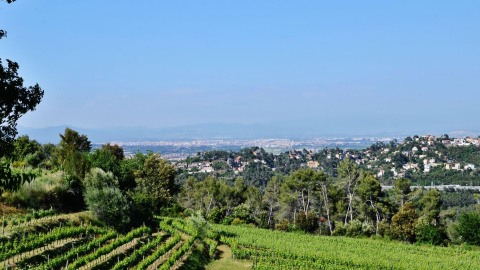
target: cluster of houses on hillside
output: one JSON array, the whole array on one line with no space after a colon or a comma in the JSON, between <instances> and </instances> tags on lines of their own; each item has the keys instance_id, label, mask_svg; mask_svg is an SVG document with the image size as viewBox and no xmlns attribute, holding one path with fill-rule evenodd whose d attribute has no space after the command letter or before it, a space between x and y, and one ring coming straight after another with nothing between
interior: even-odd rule
<instances>
[{"instance_id":1,"label":"cluster of houses on hillside","mask_svg":"<svg viewBox=\"0 0 480 270\"><path fill-rule=\"evenodd\" d=\"M327 160L338 161L346 159L353 160L356 164L374 172L376 177L384 177L387 175L395 178L404 177L407 171L428 173L433 169L437 167L442 167L447 170L476 170L479 164L461 163L445 156L437 145L442 144L447 147L458 146L475 146L480 147L480 138L471 138L473 137L445 139L445 137L437 137L429 135L420 137L416 136L405 140L394 145L390 144L384 144L380 149L350 150L341 150L339 149L325 150L323 156L316 155L316 150L292 150L287 153L290 160L294 160L301 163L301 166L305 168L322 169L322 158ZM237 174L244 172L246 167L250 164L255 164L259 166L267 167L275 171L276 168L270 168L265 160L261 159L257 152L253 151L252 155L257 158L246 160L240 155L221 161ZM173 164L179 168L184 169L190 173L211 173L215 171L210 161L201 161L192 163L180 162Z\"/></svg>"}]
</instances>

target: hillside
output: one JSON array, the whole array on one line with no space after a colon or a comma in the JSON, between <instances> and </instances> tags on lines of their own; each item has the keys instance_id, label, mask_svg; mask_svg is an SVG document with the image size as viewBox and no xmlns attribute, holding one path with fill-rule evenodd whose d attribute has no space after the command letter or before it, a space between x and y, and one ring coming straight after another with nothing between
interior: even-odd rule
<instances>
[{"instance_id":1,"label":"hillside","mask_svg":"<svg viewBox=\"0 0 480 270\"><path fill-rule=\"evenodd\" d=\"M53 215L31 220L22 225L10 225L5 236L0 239L0 269L172 269L216 269L220 265L225 269L403 269L478 269L480 252L478 248L456 247L438 247L415 245L372 238L354 239L350 238L317 236L296 232L285 232L260 229L248 225L240 226L210 225L203 223L201 232L189 219L175 219L158 217L155 226L134 228L124 234L97 224L88 212L61 216ZM221 252L227 252L233 256L226 261Z\"/></svg>"}]
</instances>

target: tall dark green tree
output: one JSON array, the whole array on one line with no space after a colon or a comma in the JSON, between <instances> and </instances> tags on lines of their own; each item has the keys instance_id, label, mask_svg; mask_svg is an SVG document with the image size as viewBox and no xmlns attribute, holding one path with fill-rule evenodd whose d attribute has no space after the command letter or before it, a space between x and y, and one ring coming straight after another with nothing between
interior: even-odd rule
<instances>
[{"instance_id":1,"label":"tall dark green tree","mask_svg":"<svg viewBox=\"0 0 480 270\"><path fill-rule=\"evenodd\" d=\"M89 152L91 148L91 143L86 135L81 135L76 131L66 127L64 134L60 134L61 140L58 146L57 151L60 163L65 171L67 175L83 179L88 169L87 160L85 154Z\"/></svg>"},{"instance_id":2,"label":"tall dark green tree","mask_svg":"<svg viewBox=\"0 0 480 270\"><path fill-rule=\"evenodd\" d=\"M7 60L7 66L4 66L0 58L0 156L11 155L12 144L17 134L17 120L28 111L33 111L40 102L45 92L38 85L27 87L23 86L23 78L19 77L18 72L19 65L13 61Z\"/></svg>"},{"instance_id":3,"label":"tall dark green tree","mask_svg":"<svg viewBox=\"0 0 480 270\"><path fill-rule=\"evenodd\" d=\"M139 176L140 176L137 180L137 187L138 191L149 196L151 199L152 206L155 211L172 200L174 195L179 191L179 188L174 181L177 170L170 164L166 160L161 158L159 154L152 154L146 159L144 167Z\"/></svg>"}]
</instances>

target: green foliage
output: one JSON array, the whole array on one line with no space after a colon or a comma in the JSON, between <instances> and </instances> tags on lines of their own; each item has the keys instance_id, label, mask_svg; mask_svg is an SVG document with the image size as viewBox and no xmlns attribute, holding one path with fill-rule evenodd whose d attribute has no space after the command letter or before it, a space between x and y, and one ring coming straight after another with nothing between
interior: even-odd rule
<instances>
[{"instance_id":1,"label":"green foliage","mask_svg":"<svg viewBox=\"0 0 480 270\"><path fill-rule=\"evenodd\" d=\"M276 224L275 226L275 230L283 231L287 232L290 231L291 227L290 229L290 223L287 219L283 219L282 222Z\"/></svg>"},{"instance_id":2,"label":"green foliage","mask_svg":"<svg viewBox=\"0 0 480 270\"><path fill-rule=\"evenodd\" d=\"M150 233L152 231L146 227L142 227L131 231L126 235L122 237L117 239L109 244L98 249L94 252L86 255L77 259L73 263L68 266L68 269L76 269L87 264L87 263L96 259L103 255L110 253L113 250L124 244L129 242L133 239L141 235Z\"/></svg>"},{"instance_id":3,"label":"green foliage","mask_svg":"<svg viewBox=\"0 0 480 270\"><path fill-rule=\"evenodd\" d=\"M411 202L407 202L400 210L399 212L392 217L392 223L390 229L390 233L392 238L410 242L413 243L415 240L415 227L417 223L418 215L413 204Z\"/></svg>"},{"instance_id":4,"label":"green foliage","mask_svg":"<svg viewBox=\"0 0 480 270\"><path fill-rule=\"evenodd\" d=\"M84 185L86 188L90 188L101 189L107 187L118 187L118 181L116 177L110 172L105 172L100 168L94 168L90 170L90 171L85 177L84 181Z\"/></svg>"},{"instance_id":5,"label":"green foliage","mask_svg":"<svg viewBox=\"0 0 480 270\"><path fill-rule=\"evenodd\" d=\"M318 221L318 217L315 213L311 212L308 212L308 214L305 214L305 212L298 212L295 218L295 226L306 232L308 232L312 233L317 230L319 226Z\"/></svg>"},{"instance_id":6,"label":"green foliage","mask_svg":"<svg viewBox=\"0 0 480 270\"><path fill-rule=\"evenodd\" d=\"M195 233L195 234L202 238L207 235L207 234L211 229L211 227L209 223L202 215L200 211L195 212L197 213L191 215L188 220L188 224L192 227Z\"/></svg>"},{"instance_id":7,"label":"green foliage","mask_svg":"<svg viewBox=\"0 0 480 270\"><path fill-rule=\"evenodd\" d=\"M63 167L66 173L71 176L75 177L79 179L83 179L85 175L88 170L88 165L85 153L89 152L91 148L91 143L88 139L86 135L81 135L76 131L66 127L64 134L60 134L61 140L59 144L57 149L57 153L59 160Z\"/></svg>"},{"instance_id":8,"label":"green foliage","mask_svg":"<svg viewBox=\"0 0 480 270\"><path fill-rule=\"evenodd\" d=\"M153 209L155 211L173 199L173 196L179 191L174 181L177 170L164 159L161 159L158 154L153 154L148 157L137 181L137 188L139 192L146 194L150 197Z\"/></svg>"},{"instance_id":9,"label":"green foliage","mask_svg":"<svg viewBox=\"0 0 480 270\"><path fill-rule=\"evenodd\" d=\"M411 184L410 180L409 180L405 178L399 178L399 179L395 181L394 187L394 191L398 198L399 198L400 204L402 206L403 206L408 197L408 196L411 192L411 187L410 189Z\"/></svg>"},{"instance_id":10,"label":"green foliage","mask_svg":"<svg viewBox=\"0 0 480 270\"><path fill-rule=\"evenodd\" d=\"M469 244L476 245L480 245L480 214L477 212L471 211L473 212L463 212L458 219L458 224L455 229L457 230L459 235L463 241Z\"/></svg>"},{"instance_id":11,"label":"green foliage","mask_svg":"<svg viewBox=\"0 0 480 270\"><path fill-rule=\"evenodd\" d=\"M422 207L421 213L429 224L435 226L439 225L440 221L440 211L442 206L442 202L440 192L436 189L430 189L425 195L419 202L419 203Z\"/></svg>"},{"instance_id":12,"label":"green foliage","mask_svg":"<svg viewBox=\"0 0 480 270\"><path fill-rule=\"evenodd\" d=\"M233 217L237 219L241 220L245 223L249 223L253 222L252 211L252 210L248 205L244 203L237 206L233 209Z\"/></svg>"},{"instance_id":13,"label":"green foliage","mask_svg":"<svg viewBox=\"0 0 480 270\"><path fill-rule=\"evenodd\" d=\"M33 111L43 98L44 92L37 84L26 88L23 84L23 78L18 76L18 63L11 61L7 59L7 66L2 65L2 60L0 59L0 134L0 158L11 155L12 148L12 144L17 133L17 122L20 117L29 111ZM0 34L0 38L4 34L3 30Z\"/></svg>"},{"instance_id":14,"label":"green foliage","mask_svg":"<svg viewBox=\"0 0 480 270\"><path fill-rule=\"evenodd\" d=\"M375 233L375 231L372 225L368 223L362 222L358 220L353 220L348 223L348 224L343 227L345 227L344 231L346 236L354 237L363 236L369 237Z\"/></svg>"},{"instance_id":15,"label":"green foliage","mask_svg":"<svg viewBox=\"0 0 480 270\"><path fill-rule=\"evenodd\" d=\"M386 241L382 240L340 237L321 236L306 234L289 233L241 226L235 226L213 225L214 229L222 235L221 241L231 246L235 258L251 260L257 269L479 269L479 261L475 259L480 254L478 249L469 250L462 247L433 247L412 245L408 243Z\"/></svg>"},{"instance_id":16,"label":"green foliage","mask_svg":"<svg viewBox=\"0 0 480 270\"><path fill-rule=\"evenodd\" d=\"M118 188L112 187L106 187L101 189L87 188L84 195L86 204L87 204L89 210L93 212L96 217L103 221L108 225L120 230L124 230L126 225L130 222L130 205L125 196Z\"/></svg>"},{"instance_id":17,"label":"green foliage","mask_svg":"<svg viewBox=\"0 0 480 270\"><path fill-rule=\"evenodd\" d=\"M241 219L237 218L234 218L231 223L232 226L233 224L233 226L245 224L245 221Z\"/></svg>"},{"instance_id":18,"label":"green foliage","mask_svg":"<svg viewBox=\"0 0 480 270\"><path fill-rule=\"evenodd\" d=\"M426 243L433 245L445 245L447 237L447 235L443 228L439 226L435 226L428 224L417 224L415 231L416 240L419 242Z\"/></svg>"},{"instance_id":19,"label":"green foliage","mask_svg":"<svg viewBox=\"0 0 480 270\"><path fill-rule=\"evenodd\" d=\"M216 223L220 223L225 217L224 211L223 211L219 208L218 207L214 207L210 212L208 216L208 220L211 222Z\"/></svg>"},{"instance_id":20,"label":"green foliage","mask_svg":"<svg viewBox=\"0 0 480 270\"><path fill-rule=\"evenodd\" d=\"M14 148L13 155L14 159L19 161L24 160L25 157L30 154L34 154L38 152L41 152L41 145L35 140L30 140L28 135L23 135L25 136L20 136L13 142Z\"/></svg>"},{"instance_id":21,"label":"green foliage","mask_svg":"<svg viewBox=\"0 0 480 270\"><path fill-rule=\"evenodd\" d=\"M28 170L27 171L22 169L18 170L14 169L12 170L9 160L2 158L0 160L0 193L7 191L15 191L19 190L24 183L32 182L36 175L34 171Z\"/></svg>"}]
</instances>

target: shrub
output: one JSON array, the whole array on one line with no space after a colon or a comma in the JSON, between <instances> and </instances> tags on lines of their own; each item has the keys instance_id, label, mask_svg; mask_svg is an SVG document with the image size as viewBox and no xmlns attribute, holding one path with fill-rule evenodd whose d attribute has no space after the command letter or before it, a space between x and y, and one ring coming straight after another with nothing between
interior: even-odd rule
<instances>
[{"instance_id":1,"label":"shrub","mask_svg":"<svg viewBox=\"0 0 480 270\"><path fill-rule=\"evenodd\" d=\"M207 220L203 217L200 211L195 212L197 213L191 215L189 219L189 222L191 226L199 237L203 238L202 237L206 236L211 227Z\"/></svg>"},{"instance_id":2,"label":"shrub","mask_svg":"<svg viewBox=\"0 0 480 270\"><path fill-rule=\"evenodd\" d=\"M245 223L244 221L238 218L235 218L231 223L231 225L240 225Z\"/></svg>"},{"instance_id":3,"label":"shrub","mask_svg":"<svg viewBox=\"0 0 480 270\"><path fill-rule=\"evenodd\" d=\"M224 219L225 215L224 216L224 211L223 211L217 207L214 207L210 212L208 216L208 220L211 222L216 223L220 223L220 221Z\"/></svg>"},{"instance_id":4,"label":"shrub","mask_svg":"<svg viewBox=\"0 0 480 270\"><path fill-rule=\"evenodd\" d=\"M302 230L306 232L314 232L319 226L318 221L318 217L315 213L311 212L307 214L303 213L305 212L301 212L296 215L295 221L295 225L297 226Z\"/></svg>"},{"instance_id":5,"label":"shrub","mask_svg":"<svg viewBox=\"0 0 480 270\"><path fill-rule=\"evenodd\" d=\"M456 228L463 241L469 244L480 245L480 214L476 212L463 212L461 216L458 219L458 224Z\"/></svg>"},{"instance_id":6,"label":"shrub","mask_svg":"<svg viewBox=\"0 0 480 270\"><path fill-rule=\"evenodd\" d=\"M447 238L446 232L445 231L442 227L429 225L430 224L420 224L416 226L415 230L416 240L419 242L426 243L434 245L444 245Z\"/></svg>"},{"instance_id":7,"label":"shrub","mask_svg":"<svg viewBox=\"0 0 480 270\"><path fill-rule=\"evenodd\" d=\"M390 225L386 220L382 220L378 225L378 231L377 233L382 236L389 236L390 234Z\"/></svg>"},{"instance_id":8,"label":"shrub","mask_svg":"<svg viewBox=\"0 0 480 270\"><path fill-rule=\"evenodd\" d=\"M290 229L290 224L288 220L287 219L283 219L281 223L277 223L275 226L275 230L283 231L288 232Z\"/></svg>"},{"instance_id":9,"label":"shrub","mask_svg":"<svg viewBox=\"0 0 480 270\"><path fill-rule=\"evenodd\" d=\"M88 188L85 193L85 200L89 208L94 214L97 217L108 225L120 230L125 229L125 226L130 222L129 213L129 205L126 198L121 191L117 188L108 187L102 189Z\"/></svg>"},{"instance_id":10,"label":"shrub","mask_svg":"<svg viewBox=\"0 0 480 270\"><path fill-rule=\"evenodd\" d=\"M346 228L343 223L336 221L335 220L335 225L332 234L336 236L343 236L347 234Z\"/></svg>"}]
</instances>

